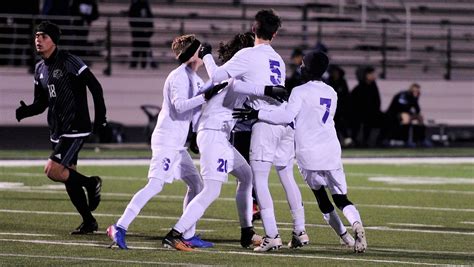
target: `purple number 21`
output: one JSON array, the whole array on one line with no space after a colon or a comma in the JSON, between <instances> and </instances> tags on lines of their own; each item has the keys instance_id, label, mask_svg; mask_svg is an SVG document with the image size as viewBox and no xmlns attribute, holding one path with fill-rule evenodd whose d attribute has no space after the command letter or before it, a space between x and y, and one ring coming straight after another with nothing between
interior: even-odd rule
<instances>
[{"instance_id":1,"label":"purple number 21","mask_svg":"<svg viewBox=\"0 0 474 267\"><path fill-rule=\"evenodd\" d=\"M323 116L322 121L324 123L326 123L327 120L329 115L331 104L331 99L325 98L320 98L320 105L326 105L326 110Z\"/></svg>"}]
</instances>

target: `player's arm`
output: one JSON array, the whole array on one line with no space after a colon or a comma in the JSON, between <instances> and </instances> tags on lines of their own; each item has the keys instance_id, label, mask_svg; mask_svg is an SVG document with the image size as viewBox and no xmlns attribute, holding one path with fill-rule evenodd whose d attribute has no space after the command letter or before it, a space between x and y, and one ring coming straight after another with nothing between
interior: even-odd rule
<instances>
[{"instance_id":1,"label":"player's arm","mask_svg":"<svg viewBox=\"0 0 474 267\"><path fill-rule=\"evenodd\" d=\"M268 96L273 98L281 102L288 100L288 92L285 87L277 85L278 86L269 85L263 86L265 85L258 85L246 82L239 80L234 80L233 88L235 92L247 95L264 96Z\"/></svg>"},{"instance_id":2,"label":"player's arm","mask_svg":"<svg viewBox=\"0 0 474 267\"><path fill-rule=\"evenodd\" d=\"M94 112L95 116L94 121L94 132L97 132L100 128L105 126L107 122L106 117L106 108L104 99L102 86L95 76L89 69L90 68L86 68L80 73L79 78L85 83L92 95L94 104Z\"/></svg>"},{"instance_id":3,"label":"player's arm","mask_svg":"<svg viewBox=\"0 0 474 267\"><path fill-rule=\"evenodd\" d=\"M20 107L16 109L16 118L18 122L25 118L37 115L43 113L48 106L48 98L44 91L39 83L35 79L34 96L34 100L32 104L30 105L26 105L22 99L20 102Z\"/></svg>"},{"instance_id":4,"label":"player's arm","mask_svg":"<svg viewBox=\"0 0 474 267\"><path fill-rule=\"evenodd\" d=\"M199 106L206 102L204 95L205 94L201 94L188 98L187 92L188 94L189 83L188 79L184 79L181 77L176 77L170 84L170 99L172 104L175 108L178 113L183 113Z\"/></svg>"},{"instance_id":5,"label":"player's arm","mask_svg":"<svg viewBox=\"0 0 474 267\"><path fill-rule=\"evenodd\" d=\"M213 83L218 83L228 79L232 77L221 67L218 67L215 62L214 59L211 54L208 54L203 57L203 61L205 65L206 70L209 76Z\"/></svg>"},{"instance_id":6,"label":"player's arm","mask_svg":"<svg viewBox=\"0 0 474 267\"><path fill-rule=\"evenodd\" d=\"M214 83L218 83L228 79L238 77L243 75L249 68L250 64L249 59L250 55L244 50L240 50L228 61L224 65L217 67L211 54L207 54L202 57L208 73L210 78ZM209 69L207 68L209 64Z\"/></svg>"},{"instance_id":7,"label":"player's arm","mask_svg":"<svg viewBox=\"0 0 474 267\"><path fill-rule=\"evenodd\" d=\"M266 110L260 110L258 114L258 119L269 123L274 124L286 125L292 122L300 111L302 104L302 99L296 92L292 92L288 101L288 104L284 107L278 108L274 110L270 111Z\"/></svg>"}]
</instances>

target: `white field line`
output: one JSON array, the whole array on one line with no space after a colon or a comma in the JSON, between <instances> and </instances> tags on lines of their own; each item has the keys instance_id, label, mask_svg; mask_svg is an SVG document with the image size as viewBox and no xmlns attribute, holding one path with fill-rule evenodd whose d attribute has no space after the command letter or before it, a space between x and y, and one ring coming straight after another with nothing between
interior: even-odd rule
<instances>
[{"instance_id":1,"label":"white field line","mask_svg":"<svg viewBox=\"0 0 474 267\"><path fill-rule=\"evenodd\" d=\"M470 221L463 221L460 223L465 224L473 224L474 226L474 222Z\"/></svg>"},{"instance_id":2,"label":"white field line","mask_svg":"<svg viewBox=\"0 0 474 267\"><path fill-rule=\"evenodd\" d=\"M199 253L220 254L244 255L251 256L270 257L295 258L316 259L333 260L340 261L361 262L384 263L407 265L441 266L440 264L424 262L415 262L405 261L389 260L367 259L352 257L332 257L322 256L306 255L284 254L266 253L246 252L236 251L196 250L194 251ZM104 245L77 243L73 243L57 241L33 240L3 239L0 239L0 241L9 242L15 242L53 245L72 246L104 247ZM98 258L89 258L54 256L44 256L28 255L32 257L43 257L53 259L63 259L82 260L89 259L89 261L120 262L118 263L133 263L156 264L160 264L159 262L118 260ZM161 250L169 250L152 247L129 247L132 249ZM26 254L10 254L0 253L0 256L16 256L20 257ZM184 263L178 265L189 265ZM168 264L168 263L160 263L162 264Z\"/></svg>"},{"instance_id":3,"label":"white field line","mask_svg":"<svg viewBox=\"0 0 474 267\"><path fill-rule=\"evenodd\" d=\"M211 265L196 264L186 263L161 262L153 261L148 261L128 260L110 259L104 258L90 257L84 258L86 257L79 257L57 256L36 255L22 254L0 253L0 257L28 258L39 259L51 259L59 261L77 261L100 262L107 262L127 264L135 264L158 265L181 266L213 266Z\"/></svg>"},{"instance_id":4,"label":"white field line","mask_svg":"<svg viewBox=\"0 0 474 267\"><path fill-rule=\"evenodd\" d=\"M443 231L433 230L407 229L395 228L391 228L387 226L366 226L365 228L367 229L385 231L411 232L428 233L443 234L466 235L474 235L474 232ZM12 213L27 214L48 215L71 216L77 216L77 213L73 212L62 212L40 211L14 210L0 209L0 213ZM173 221L180 219L177 217L165 216L147 215L140 215L139 218L144 219L174 220ZM203 221L214 222L237 223L239 221L230 219L208 218L203 217L199 220ZM117 214L113 214L95 213L94 215L98 217L111 217L118 218L122 215ZM323 224L306 224L307 227L314 227L327 228L330 226ZM279 222L278 225L292 226L292 223L283 222Z\"/></svg>"},{"instance_id":5,"label":"white field line","mask_svg":"<svg viewBox=\"0 0 474 267\"><path fill-rule=\"evenodd\" d=\"M437 228L441 228L446 226L440 225L431 225L421 224L405 223L386 223L390 225L405 226L420 227Z\"/></svg>"},{"instance_id":6,"label":"white field line","mask_svg":"<svg viewBox=\"0 0 474 267\"><path fill-rule=\"evenodd\" d=\"M397 165L412 164L464 164L462 163L474 164L474 157L427 157L421 158L417 157L411 158L393 158L343 158L343 164L393 164ZM100 165L107 166L124 165L128 166L135 165L149 165L151 159L79 159L78 164L80 166L96 166ZM0 166L6 167L41 166L45 165L46 160L42 159L40 160L0 160ZM199 165L199 159L194 159L194 164Z\"/></svg>"},{"instance_id":7,"label":"white field line","mask_svg":"<svg viewBox=\"0 0 474 267\"><path fill-rule=\"evenodd\" d=\"M28 236L45 237L51 237L56 235L46 234L42 234L30 233L26 233L8 232L0 232L0 235L15 236Z\"/></svg>"}]
</instances>

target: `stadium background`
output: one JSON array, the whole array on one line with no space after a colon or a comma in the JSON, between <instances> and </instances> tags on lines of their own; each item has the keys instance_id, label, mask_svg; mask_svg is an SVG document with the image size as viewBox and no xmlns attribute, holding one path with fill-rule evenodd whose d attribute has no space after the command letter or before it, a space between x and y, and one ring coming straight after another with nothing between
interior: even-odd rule
<instances>
[{"instance_id":1,"label":"stadium background","mask_svg":"<svg viewBox=\"0 0 474 267\"><path fill-rule=\"evenodd\" d=\"M249 1L221 0L149 0L154 17L154 33L151 39L154 58L159 65L158 69L142 68L130 69L131 37L127 12L131 1L123 0L98 0L100 17L92 23L84 46L70 45L78 36L63 35L60 45L62 49L79 51L102 83L108 109L108 119L124 125L124 142L144 142L143 132L148 120L140 105L161 105L163 84L167 74L177 65L169 44L175 36L186 33L195 33L200 40L210 42L215 48L220 41L227 40L235 33L249 30L254 13L261 8L274 8L282 18L283 24L273 45L288 64L292 50L297 47L307 50L313 49L318 43L326 45L332 62L343 67L351 90L356 84L355 71L358 66L371 65L376 68L382 101L382 111L386 109L393 95L406 88L413 82L419 82L422 88L421 107L427 121L429 136L436 135L447 138L450 145L471 145L473 139L474 109L473 71L474 67L474 35L473 29L474 1L464 0L445 1L441 0L410 1L388 0L375 1L365 0L313 1L305 0ZM48 135L45 126L45 114L27 119L18 124L14 118L14 111L22 98L28 103L32 101L33 91L31 70L32 42L29 25L45 18L41 13L41 7L44 1L19 1L4 3L0 10L2 31L0 35L1 82L0 87L0 140L5 144L6 137L26 135L34 132L38 134L21 143L25 146L49 145L40 139ZM75 17L55 15L47 18L71 21ZM62 26L64 32L74 31L78 26ZM12 147L10 142L1 146ZM202 69L202 77L208 77ZM38 8L30 6L38 4Z\"/></svg>"}]
</instances>

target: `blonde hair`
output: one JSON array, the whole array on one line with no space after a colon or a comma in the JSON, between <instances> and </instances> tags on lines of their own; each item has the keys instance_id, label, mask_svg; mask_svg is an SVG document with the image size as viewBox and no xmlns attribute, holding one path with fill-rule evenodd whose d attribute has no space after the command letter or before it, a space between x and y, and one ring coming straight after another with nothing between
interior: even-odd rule
<instances>
[{"instance_id":1,"label":"blonde hair","mask_svg":"<svg viewBox=\"0 0 474 267\"><path fill-rule=\"evenodd\" d=\"M193 42L196 38L194 34L187 34L189 35L184 35L176 37L173 41L171 47L176 56L176 58L178 58L180 54L186 50Z\"/></svg>"}]
</instances>

